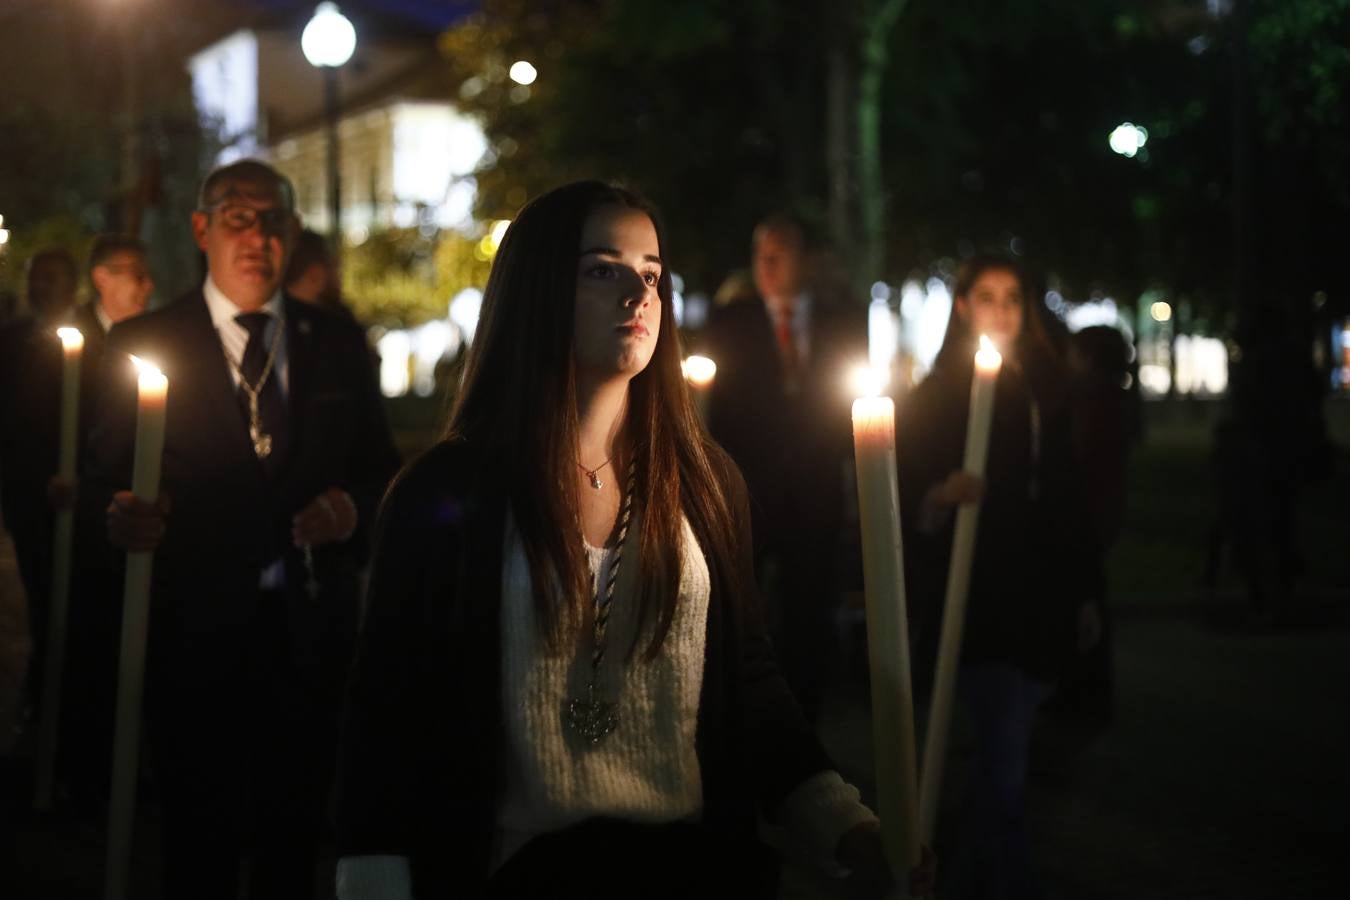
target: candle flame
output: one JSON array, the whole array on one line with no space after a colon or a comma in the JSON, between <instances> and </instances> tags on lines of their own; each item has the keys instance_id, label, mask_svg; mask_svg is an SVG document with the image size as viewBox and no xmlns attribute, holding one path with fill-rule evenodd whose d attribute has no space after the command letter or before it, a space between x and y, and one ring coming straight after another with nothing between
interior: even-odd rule
<instances>
[{"instance_id":1,"label":"candle flame","mask_svg":"<svg viewBox=\"0 0 1350 900\"><path fill-rule=\"evenodd\" d=\"M850 372L850 382L856 397L879 397L887 387L889 381L887 373L872 366L861 363Z\"/></svg>"},{"instance_id":2,"label":"candle flame","mask_svg":"<svg viewBox=\"0 0 1350 900\"><path fill-rule=\"evenodd\" d=\"M162 378L164 373L154 364L146 360L140 358L132 354L128 354L139 374L143 377L148 376Z\"/></svg>"},{"instance_id":3,"label":"candle flame","mask_svg":"<svg viewBox=\"0 0 1350 900\"><path fill-rule=\"evenodd\" d=\"M57 329L57 334L66 350L82 349L84 342L84 338L82 333L77 328L66 326Z\"/></svg>"},{"instance_id":4,"label":"candle flame","mask_svg":"<svg viewBox=\"0 0 1350 900\"><path fill-rule=\"evenodd\" d=\"M1000 369L1002 362L1002 357L993 341L987 335L981 334L979 338L980 347L975 356L975 364L980 370L996 372Z\"/></svg>"},{"instance_id":5,"label":"candle flame","mask_svg":"<svg viewBox=\"0 0 1350 900\"><path fill-rule=\"evenodd\" d=\"M683 375L694 387L705 388L714 380L717 368L715 362L706 356L692 355L684 360L681 365Z\"/></svg>"}]
</instances>

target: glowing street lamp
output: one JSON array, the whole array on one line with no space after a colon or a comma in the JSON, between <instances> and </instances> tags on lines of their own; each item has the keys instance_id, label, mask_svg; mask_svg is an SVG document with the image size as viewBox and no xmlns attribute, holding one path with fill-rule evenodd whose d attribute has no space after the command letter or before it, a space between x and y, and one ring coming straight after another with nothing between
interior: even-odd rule
<instances>
[{"instance_id":1,"label":"glowing street lamp","mask_svg":"<svg viewBox=\"0 0 1350 900\"><path fill-rule=\"evenodd\" d=\"M1109 144L1112 150L1118 154L1130 158L1135 157L1144 147L1148 139L1148 133L1146 129L1129 122L1125 122L1115 128L1109 135Z\"/></svg>"},{"instance_id":2,"label":"glowing street lamp","mask_svg":"<svg viewBox=\"0 0 1350 900\"><path fill-rule=\"evenodd\" d=\"M302 50L308 62L323 72L324 82L324 106L327 129L327 169L331 218L330 236L335 257L341 252L341 214L338 124L340 113L338 71L353 55L356 44L356 34L354 26L339 10L334 2L321 2L304 30L301 40Z\"/></svg>"},{"instance_id":3,"label":"glowing street lamp","mask_svg":"<svg viewBox=\"0 0 1350 900\"><path fill-rule=\"evenodd\" d=\"M511 80L521 85L526 86L531 85L537 78L538 73L536 68L529 62L524 60L518 60L510 68L508 73Z\"/></svg>"}]
</instances>

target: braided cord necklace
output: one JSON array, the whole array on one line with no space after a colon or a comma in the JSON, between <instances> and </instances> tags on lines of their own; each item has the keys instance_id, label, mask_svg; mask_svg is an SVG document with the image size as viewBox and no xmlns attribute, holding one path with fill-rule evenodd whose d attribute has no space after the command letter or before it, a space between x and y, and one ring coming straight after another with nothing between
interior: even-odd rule
<instances>
[{"instance_id":1,"label":"braided cord necklace","mask_svg":"<svg viewBox=\"0 0 1350 900\"><path fill-rule=\"evenodd\" d=\"M616 544L607 577L602 589L597 574L594 604L594 622L592 633L591 669L585 698L573 698L566 702L563 711L564 721L572 731L592 746L596 745L618 726L617 702L600 699L595 692L600 667L607 652L607 631L613 599L631 521L635 489L635 467L630 466Z\"/></svg>"},{"instance_id":2,"label":"braided cord necklace","mask_svg":"<svg viewBox=\"0 0 1350 900\"><path fill-rule=\"evenodd\" d=\"M249 383L242 370L242 360L238 362L228 359L239 379L239 385L247 397L249 409L249 434L256 455L260 460L269 457L273 447L272 436L264 432L261 421L259 397L274 369L277 353L285 326L284 320L278 319L276 327L261 374L256 385Z\"/></svg>"}]
</instances>

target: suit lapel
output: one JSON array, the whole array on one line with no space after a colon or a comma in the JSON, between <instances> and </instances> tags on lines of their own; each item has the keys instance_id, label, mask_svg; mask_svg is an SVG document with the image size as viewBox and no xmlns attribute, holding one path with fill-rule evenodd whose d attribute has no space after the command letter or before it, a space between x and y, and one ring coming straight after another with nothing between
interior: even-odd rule
<instances>
[{"instance_id":1,"label":"suit lapel","mask_svg":"<svg viewBox=\"0 0 1350 900\"><path fill-rule=\"evenodd\" d=\"M315 328L313 317L302 303L287 297L284 301L286 321L286 342L288 377L288 411L291 441L287 463L289 469L311 443L305 428L310 424L311 401L314 389L313 378L316 363Z\"/></svg>"}]
</instances>

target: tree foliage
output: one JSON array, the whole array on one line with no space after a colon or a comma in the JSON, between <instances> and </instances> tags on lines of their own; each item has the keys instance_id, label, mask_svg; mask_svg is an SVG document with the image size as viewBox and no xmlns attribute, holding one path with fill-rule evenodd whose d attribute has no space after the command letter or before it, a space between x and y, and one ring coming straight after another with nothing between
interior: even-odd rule
<instances>
[{"instance_id":1,"label":"tree foliage","mask_svg":"<svg viewBox=\"0 0 1350 900\"><path fill-rule=\"evenodd\" d=\"M433 319L445 317L449 301L464 288L481 288L485 286L491 259L481 252L478 240L452 230L425 235L418 228L392 228L374 231L361 244L345 247L343 259L343 294L358 318L365 323L396 327L414 326Z\"/></svg>"},{"instance_id":2,"label":"tree foliage","mask_svg":"<svg viewBox=\"0 0 1350 900\"><path fill-rule=\"evenodd\" d=\"M1230 304L1233 293L1233 223L1239 201L1234 175L1234 53L1249 66L1257 223L1296 215L1304 221L1290 233L1263 229L1256 244L1286 265L1342 233L1350 192L1345 173L1344 94L1350 69L1345 0L1250 0L1248 29L1236 36L1231 15L1213 16L1203 4L1164 0L1048 0L1035 4L991 4L977 0L909 0L889 33L880 122L888 279L940 268L979 248L1020 252L1077 300L1099 291L1128 299L1156 287L1215 312ZM525 198L563 180L580 176L625 177L663 207L673 234L676 264L694 286L709 289L744 260L752 223L766 212L786 208L822 224L828 204L826 75L833 28L860 3L601 0L574 3L485 0L479 13L443 35L442 48L459 101L482 117L495 150L481 177L483 213L507 217ZM1110 152L1106 137L1125 120L1148 129L1146 150L1130 160ZM506 76L516 58L536 63L540 80L524 91Z\"/></svg>"}]
</instances>

